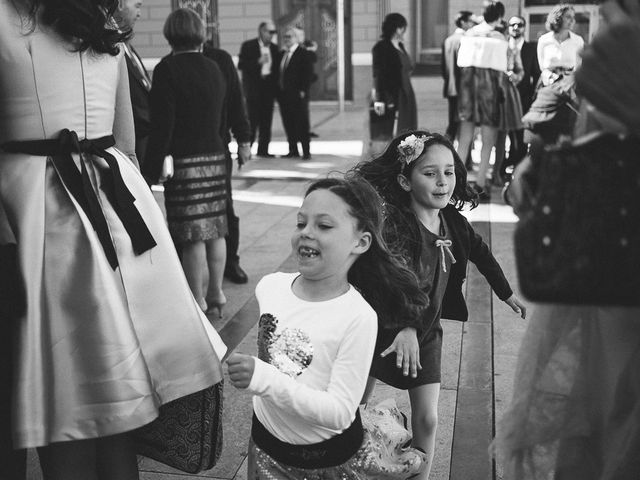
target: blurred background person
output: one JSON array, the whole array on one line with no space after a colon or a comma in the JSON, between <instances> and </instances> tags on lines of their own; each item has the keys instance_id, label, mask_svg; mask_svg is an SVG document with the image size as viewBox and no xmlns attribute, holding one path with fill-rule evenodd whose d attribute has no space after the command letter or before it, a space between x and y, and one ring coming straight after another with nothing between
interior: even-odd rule
<instances>
[{"instance_id":1,"label":"blurred background person","mask_svg":"<svg viewBox=\"0 0 640 480\"><path fill-rule=\"evenodd\" d=\"M457 56L461 38L464 32L476 24L475 17L471 11L464 10L457 13L454 24L456 28L452 35L445 39L442 48L442 54L441 71L444 82L443 89L443 96L447 99L448 105L448 125L445 133L452 142L457 138L459 122L457 102L460 79L460 68L457 64Z\"/></svg>"},{"instance_id":2,"label":"blurred background person","mask_svg":"<svg viewBox=\"0 0 640 480\"><path fill-rule=\"evenodd\" d=\"M277 89L275 63L278 56L278 47L272 40L277 31L273 22L269 20L261 23L258 28L258 37L242 43L239 55L238 68L242 73L242 83L247 104L251 130L251 143L255 142L257 133L258 137L258 143L257 156L268 158L275 156L268 152L271 136L274 105Z\"/></svg>"},{"instance_id":3,"label":"blurred background person","mask_svg":"<svg viewBox=\"0 0 640 480\"><path fill-rule=\"evenodd\" d=\"M226 163L226 175L225 179L226 193L226 210L228 229L228 233L225 238L226 242L226 261L224 271L224 277L235 283L242 284L247 283L248 277L245 271L241 268L238 253L240 235L239 228L239 219L236 215L233 207L232 186L233 161L229 149L231 138L230 132L232 132L238 146L237 153L238 168L251 159L251 126L248 118L246 104L237 71L229 53L222 49L214 47L211 41L207 41L203 48L203 54L215 62L219 67L224 77L227 88L223 109L221 128L221 133L225 147Z\"/></svg>"},{"instance_id":4,"label":"blurred background person","mask_svg":"<svg viewBox=\"0 0 640 480\"><path fill-rule=\"evenodd\" d=\"M499 459L504 466L503 478L526 480L542 479L583 480L636 480L640 471L640 379L638 367L640 361L640 307L618 305L589 305L586 301L583 305L546 303L536 306L519 351L512 400L498 427L495 445ZM596 151L611 150L612 163L639 161L640 115L640 65L635 59L640 58L640 3L636 0L608 0L601 5L602 25L583 53L582 64L576 71L577 90L583 97L580 111L582 122L577 126L573 141L575 146L582 145L587 162L590 143L599 142ZM593 204L609 199L607 193L582 191L586 195L594 195ZM609 251L603 250L598 262L612 262ZM637 200L638 189L633 189L621 195ZM627 284L634 279L619 277L619 285ZM562 182L576 182L567 172ZM584 261L568 257L568 264ZM576 191L584 185L567 185ZM525 202L518 207L528 209ZM520 168L527 172L524 162Z\"/></svg>"},{"instance_id":5,"label":"blurred background person","mask_svg":"<svg viewBox=\"0 0 640 480\"><path fill-rule=\"evenodd\" d=\"M283 124L289 147L289 151L285 158L296 158L300 157L298 146L300 144L302 151L302 159L307 160L311 158L310 149L310 140L309 93L311 84L314 80L313 58L312 54L299 45L299 29L290 27L284 31L283 38L284 49L278 54L276 66L279 90L278 97Z\"/></svg>"},{"instance_id":6,"label":"blurred background person","mask_svg":"<svg viewBox=\"0 0 640 480\"><path fill-rule=\"evenodd\" d=\"M517 15L511 17L508 22L509 47L510 51L518 51L522 67L522 77L516 86L519 94L523 115L529 111L540 75L540 69L537 57L537 41L526 41L524 35L526 24L525 18ZM524 128L508 131L508 137L510 141L510 147L508 155L497 169L498 178L504 181L508 178L506 169L517 166L527 153L527 145L524 140Z\"/></svg>"},{"instance_id":7,"label":"blurred background person","mask_svg":"<svg viewBox=\"0 0 640 480\"><path fill-rule=\"evenodd\" d=\"M555 82L566 74L573 72L580 63L579 52L584 48L584 41L582 37L572 31L575 25L575 9L570 5L562 4L555 7L548 15L545 25L548 31L538 39L537 50L537 55L541 73L541 83L545 86Z\"/></svg>"},{"instance_id":8,"label":"blurred background person","mask_svg":"<svg viewBox=\"0 0 640 480\"><path fill-rule=\"evenodd\" d=\"M516 86L522 81L524 74L519 50L514 46L509 45L507 49L507 69L505 73L502 77L501 87L502 97L502 101L500 105L500 125L495 147L495 159L492 174L492 184L501 187L504 183L501 173L504 168L506 149L506 139L515 131L522 131L523 127L522 118L523 115L520 96ZM500 26L496 26L496 31L500 31L508 39L507 33L508 25L503 19ZM511 143L509 148L515 150L517 144Z\"/></svg>"},{"instance_id":9,"label":"blurred background person","mask_svg":"<svg viewBox=\"0 0 640 480\"><path fill-rule=\"evenodd\" d=\"M226 255L225 236L228 231L226 211L226 149L222 136L223 116L227 87L221 71L217 64L204 56L201 51L205 36L204 24L198 15L190 9L177 9L168 16L164 28L164 34L172 49L172 54L163 58L155 68L151 92L151 133L143 172L149 184L160 182L164 157L171 154L174 162L174 176L165 182L165 201L169 230L182 255L183 268L192 291L202 310L208 313L217 310L219 317L226 302L222 287Z\"/></svg>"},{"instance_id":10,"label":"blurred background person","mask_svg":"<svg viewBox=\"0 0 640 480\"><path fill-rule=\"evenodd\" d=\"M415 130L417 127L417 108L415 95L411 82L411 73L413 69L413 65L404 47L403 40L407 27L407 19L399 13L390 13L385 18L382 24L382 33L381 38L374 46L372 50L373 64L373 81L374 87L372 93L373 106L375 114L379 116L385 115L388 110L394 110L396 116L395 125L392 124L388 132L388 141L402 131Z\"/></svg>"},{"instance_id":11,"label":"blurred background person","mask_svg":"<svg viewBox=\"0 0 640 480\"><path fill-rule=\"evenodd\" d=\"M123 44L129 79L129 84L135 131L135 152L139 165L145 160L146 146L150 130L149 103L149 94L151 87L151 79L141 59L129 39ZM121 30L133 31L136 22L139 18L142 0L123 0L118 2L118 6L113 16Z\"/></svg>"},{"instance_id":12,"label":"blurred background person","mask_svg":"<svg viewBox=\"0 0 640 480\"><path fill-rule=\"evenodd\" d=\"M461 158L466 158L471 148L476 125L481 126L481 138L482 142L480 166L476 178L475 188L481 199L489 199L489 190L485 188L491 153L496 142L501 122L501 108L503 99L502 84L507 67L507 54L508 44L503 34L495 30L500 24L505 11L502 2L487 2L483 12L483 21L465 32L462 38L458 55L458 64L461 68L461 76L458 100L458 109L460 121L459 142L457 152Z\"/></svg>"}]
</instances>

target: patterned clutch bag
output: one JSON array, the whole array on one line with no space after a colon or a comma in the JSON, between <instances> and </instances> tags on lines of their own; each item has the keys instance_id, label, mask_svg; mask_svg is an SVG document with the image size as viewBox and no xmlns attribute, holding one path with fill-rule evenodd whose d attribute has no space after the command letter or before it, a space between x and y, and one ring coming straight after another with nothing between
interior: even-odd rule
<instances>
[{"instance_id":1,"label":"patterned clutch bag","mask_svg":"<svg viewBox=\"0 0 640 480\"><path fill-rule=\"evenodd\" d=\"M223 381L211 387L173 401L160 407L160 414L157 419L133 432L137 453L188 473L196 473L210 469L215 465L221 455L223 439L222 418L223 396Z\"/></svg>"}]
</instances>

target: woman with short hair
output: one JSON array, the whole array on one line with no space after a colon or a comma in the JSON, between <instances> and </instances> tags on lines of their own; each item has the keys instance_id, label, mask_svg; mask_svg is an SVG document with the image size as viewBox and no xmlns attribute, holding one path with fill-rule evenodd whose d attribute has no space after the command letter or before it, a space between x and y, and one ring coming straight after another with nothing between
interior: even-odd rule
<instances>
[{"instance_id":1,"label":"woman with short hair","mask_svg":"<svg viewBox=\"0 0 640 480\"><path fill-rule=\"evenodd\" d=\"M572 31L575 25L575 9L570 5L562 4L555 7L548 15L545 24L548 31L539 38L537 46L537 56L542 73L540 78L543 86L549 85L568 73L572 73L580 64L579 52L584 48L584 41L582 37Z\"/></svg>"},{"instance_id":2,"label":"woman with short hair","mask_svg":"<svg viewBox=\"0 0 640 480\"><path fill-rule=\"evenodd\" d=\"M226 88L225 78L216 64L201 53L206 31L202 21L194 10L180 8L168 15L164 28L164 34L172 49L172 54L164 57L154 70L150 99L151 132L143 172L150 184L159 183L165 156L173 156L175 173L165 184L165 201L169 230L182 256L182 264L193 294L203 310L209 312L216 310L220 317L226 300L222 288L223 275L226 258L225 236L227 232L225 175L225 147L221 134L222 117Z\"/></svg>"}]
</instances>

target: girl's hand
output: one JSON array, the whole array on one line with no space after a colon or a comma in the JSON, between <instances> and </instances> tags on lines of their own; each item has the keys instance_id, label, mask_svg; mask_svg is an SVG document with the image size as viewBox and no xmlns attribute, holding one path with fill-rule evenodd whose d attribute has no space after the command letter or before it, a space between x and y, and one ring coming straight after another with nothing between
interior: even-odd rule
<instances>
[{"instance_id":1,"label":"girl's hand","mask_svg":"<svg viewBox=\"0 0 640 480\"><path fill-rule=\"evenodd\" d=\"M233 386L239 389L244 389L248 387L254 372L255 366L255 359L251 356L237 353L233 353L229 357L226 362L227 363L230 380Z\"/></svg>"},{"instance_id":2,"label":"girl's hand","mask_svg":"<svg viewBox=\"0 0 640 480\"><path fill-rule=\"evenodd\" d=\"M515 294L511 294L513 295L506 300L505 299L505 303L510 306L513 311L518 314L524 319L526 318L526 307Z\"/></svg>"},{"instance_id":3,"label":"girl's hand","mask_svg":"<svg viewBox=\"0 0 640 480\"><path fill-rule=\"evenodd\" d=\"M382 358L386 356L390 353L396 352L396 362L397 368L402 368L404 376L408 376L410 372L413 378L417 377L417 370L422 368L420 362L419 349L419 345L417 337L416 329L412 327L408 327L401 330L396 336L392 344L380 354Z\"/></svg>"}]
</instances>

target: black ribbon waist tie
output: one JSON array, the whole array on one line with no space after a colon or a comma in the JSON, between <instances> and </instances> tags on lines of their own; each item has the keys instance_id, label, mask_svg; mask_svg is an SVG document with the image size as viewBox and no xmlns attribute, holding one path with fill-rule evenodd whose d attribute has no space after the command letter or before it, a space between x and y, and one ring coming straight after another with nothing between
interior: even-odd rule
<instances>
[{"instance_id":1,"label":"black ribbon waist tie","mask_svg":"<svg viewBox=\"0 0 640 480\"><path fill-rule=\"evenodd\" d=\"M359 411L358 409L354 420L348 428L339 434L327 440L318 443L298 445L284 442L271 434L262 424L254 414L252 420L251 436L256 445L274 459L279 462L292 467L307 469L313 469L334 467L345 463L358 451L362 444L364 436L364 432Z\"/></svg>"},{"instance_id":2,"label":"black ribbon waist tie","mask_svg":"<svg viewBox=\"0 0 640 480\"><path fill-rule=\"evenodd\" d=\"M131 239L134 252L139 255L156 246L156 242L135 205L135 198L125 184L116 158L105 150L115 145L115 138L111 135L95 139L79 140L76 132L63 129L57 139L18 141L11 141L0 145L1 149L6 152L50 157L64 184L85 212L97 234L111 267L115 270L118 265L117 255L109 231L107 222L89 176L84 160L87 154L103 158L109 166L110 176L104 179L100 186L105 193ZM71 154L76 152L81 158L79 172Z\"/></svg>"}]
</instances>

